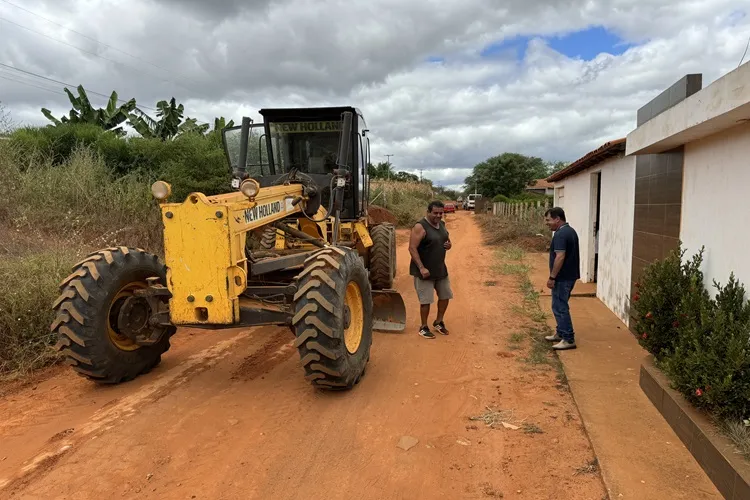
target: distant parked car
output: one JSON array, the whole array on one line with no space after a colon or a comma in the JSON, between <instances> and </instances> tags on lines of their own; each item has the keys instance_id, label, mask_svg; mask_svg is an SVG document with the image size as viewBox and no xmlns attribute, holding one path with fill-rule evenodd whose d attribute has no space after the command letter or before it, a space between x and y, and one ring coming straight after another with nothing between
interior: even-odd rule
<instances>
[{"instance_id":1,"label":"distant parked car","mask_svg":"<svg viewBox=\"0 0 750 500\"><path fill-rule=\"evenodd\" d=\"M444 212L447 213L455 213L456 209L456 207L454 203L453 202L449 202L444 204Z\"/></svg>"}]
</instances>

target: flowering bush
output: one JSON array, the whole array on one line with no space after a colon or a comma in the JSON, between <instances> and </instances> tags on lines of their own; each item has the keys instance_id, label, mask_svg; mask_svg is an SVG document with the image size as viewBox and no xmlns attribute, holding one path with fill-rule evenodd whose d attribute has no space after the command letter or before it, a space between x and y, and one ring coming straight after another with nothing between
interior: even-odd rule
<instances>
[{"instance_id":1,"label":"flowering bush","mask_svg":"<svg viewBox=\"0 0 750 500\"><path fill-rule=\"evenodd\" d=\"M689 260L683 262L684 251L680 248L665 258L646 267L632 299L635 321L635 328L640 344L651 352L673 385L689 402L723 420L745 419L750 413L750 303L745 301L745 290L732 273L726 286L713 282L717 292L713 299L704 286L701 270L703 248Z\"/></svg>"},{"instance_id":2,"label":"flowering bush","mask_svg":"<svg viewBox=\"0 0 750 500\"><path fill-rule=\"evenodd\" d=\"M714 286L718 291L715 300L710 299L707 292L701 287L702 293L694 290L687 292L680 313L688 319L680 327L673 354L664 360L663 368L675 387L696 407L703 408L723 419L738 419L750 414L750 303L744 301L745 291L732 274L727 284L723 287L715 281Z\"/></svg>"},{"instance_id":3,"label":"flowering bush","mask_svg":"<svg viewBox=\"0 0 750 500\"><path fill-rule=\"evenodd\" d=\"M703 276L699 268L702 262L703 249L690 260L684 263L682 261L685 251L680 247L661 261L657 261L645 268L631 300L631 308L634 312L635 330L638 336L639 343L659 360L673 352L681 319L678 312L686 290L702 289Z\"/></svg>"}]
</instances>

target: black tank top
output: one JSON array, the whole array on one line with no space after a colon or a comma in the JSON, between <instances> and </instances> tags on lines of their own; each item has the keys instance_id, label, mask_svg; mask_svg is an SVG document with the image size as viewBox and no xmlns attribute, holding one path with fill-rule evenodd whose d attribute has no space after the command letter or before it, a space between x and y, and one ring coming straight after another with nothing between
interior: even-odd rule
<instances>
[{"instance_id":1,"label":"black tank top","mask_svg":"<svg viewBox=\"0 0 750 500\"><path fill-rule=\"evenodd\" d=\"M424 218L418 222L424 227L426 234L418 246L418 254L423 265L429 271L430 275L428 279L437 280L444 278L448 276L448 272L445 261L446 250L443 245L449 238L449 233L446 228L444 222L440 220L440 228L435 228ZM414 276L421 277L420 270L412 258L410 265L410 275Z\"/></svg>"}]
</instances>

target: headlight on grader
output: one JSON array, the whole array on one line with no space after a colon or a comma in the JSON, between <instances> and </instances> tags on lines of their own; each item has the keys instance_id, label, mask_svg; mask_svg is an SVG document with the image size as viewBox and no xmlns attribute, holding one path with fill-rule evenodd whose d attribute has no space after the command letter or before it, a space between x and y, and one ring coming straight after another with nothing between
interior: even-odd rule
<instances>
[{"instance_id":1,"label":"headlight on grader","mask_svg":"<svg viewBox=\"0 0 750 500\"><path fill-rule=\"evenodd\" d=\"M152 194L156 200L162 201L168 198L171 194L171 185L163 181L156 181L151 187Z\"/></svg>"},{"instance_id":2,"label":"headlight on grader","mask_svg":"<svg viewBox=\"0 0 750 500\"><path fill-rule=\"evenodd\" d=\"M258 193L260 189L260 185L256 180L252 179L245 179L240 185L240 190L247 198L251 199L255 197Z\"/></svg>"}]
</instances>

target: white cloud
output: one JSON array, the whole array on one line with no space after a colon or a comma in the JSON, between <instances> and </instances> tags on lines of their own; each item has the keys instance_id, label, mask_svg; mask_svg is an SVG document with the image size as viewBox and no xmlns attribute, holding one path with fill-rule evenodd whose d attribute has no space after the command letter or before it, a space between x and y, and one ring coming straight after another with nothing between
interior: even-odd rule
<instances>
[{"instance_id":1,"label":"white cloud","mask_svg":"<svg viewBox=\"0 0 750 500\"><path fill-rule=\"evenodd\" d=\"M153 106L157 100L174 96L185 104L187 113L209 123L219 114L239 121L243 113L257 119L256 111L262 107L349 104L362 108L371 131L372 159L377 162L389 153L396 168L415 173L422 167L425 176L447 185L459 185L475 163L507 150L551 160L573 160L610 139L625 136L635 125L636 110L686 73L702 73L704 86L737 66L750 34L750 18L745 0L686 1L678 5L666 0L575 0L564 5L554 0L515 0L500 2L481 0L340 0L230 1L215 5L193 0L119 0L94 4L78 0L54 2L7 0L106 44L109 48L1 1L0 17L98 55L88 54L0 20L4 42L0 48L0 62L106 94L116 88L121 98L136 97L141 104ZM45 107L60 115L70 107L58 84L0 68L0 99L19 122L46 123L38 108ZM570 58L551 49L541 37L584 29L598 24L637 45L621 55L602 54L590 61ZM478 54L488 44L519 35L531 37L523 61L516 61L511 52L481 59ZM430 56L445 58L445 62L426 62ZM105 99L91 96L100 105Z\"/></svg>"}]
</instances>

